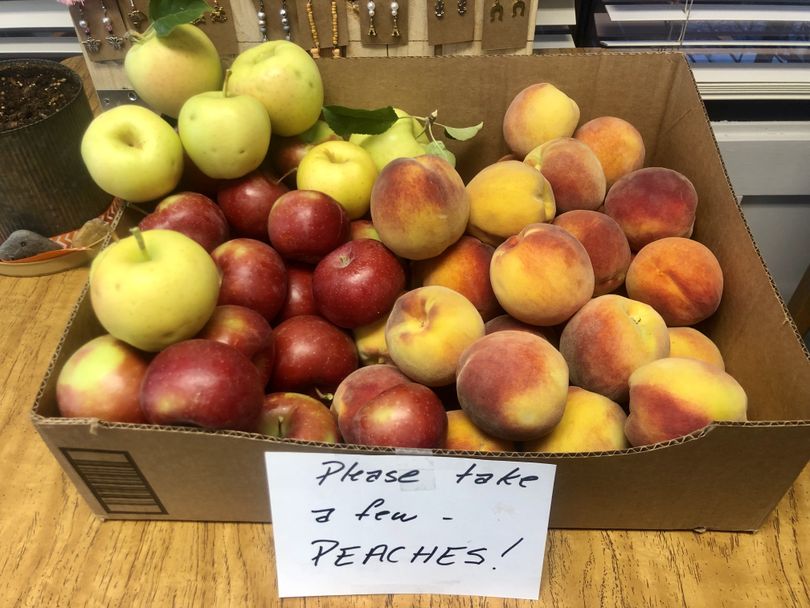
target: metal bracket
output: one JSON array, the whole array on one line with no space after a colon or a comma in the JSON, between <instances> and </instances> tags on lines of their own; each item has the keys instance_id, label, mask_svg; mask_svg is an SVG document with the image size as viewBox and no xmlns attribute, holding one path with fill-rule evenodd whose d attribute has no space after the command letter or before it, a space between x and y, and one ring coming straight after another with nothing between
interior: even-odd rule
<instances>
[{"instance_id":1,"label":"metal bracket","mask_svg":"<svg viewBox=\"0 0 810 608\"><path fill-rule=\"evenodd\" d=\"M118 90L98 90L97 92L100 102L102 110L105 111L117 106L136 104L146 107L146 105L133 90L123 89Z\"/></svg>"}]
</instances>

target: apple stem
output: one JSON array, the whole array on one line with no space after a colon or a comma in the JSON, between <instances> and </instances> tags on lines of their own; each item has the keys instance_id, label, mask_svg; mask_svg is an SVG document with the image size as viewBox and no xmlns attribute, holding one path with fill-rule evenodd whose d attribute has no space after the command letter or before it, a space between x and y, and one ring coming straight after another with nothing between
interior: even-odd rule
<instances>
[{"instance_id":1,"label":"apple stem","mask_svg":"<svg viewBox=\"0 0 810 608\"><path fill-rule=\"evenodd\" d=\"M223 93L223 97L228 97L229 95L228 86L229 80L231 76L232 71L229 67L227 70L226 68L222 89Z\"/></svg>"},{"instance_id":2,"label":"apple stem","mask_svg":"<svg viewBox=\"0 0 810 608\"><path fill-rule=\"evenodd\" d=\"M275 180L275 184L280 184L284 179L293 174L298 170L295 166Z\"/></svg>"},{"instance_id":3,"label":"apple stem","mask_svg":"<svg viewBox=\"0 0 810 608\"><path fill-rule=\"evenodd\" d=\"M130 233L134 236L139 248L147 260L152 260L146 247L145 241L143 237L142 231L137 227L130 228Z\"/></svg>"}]
</instances>

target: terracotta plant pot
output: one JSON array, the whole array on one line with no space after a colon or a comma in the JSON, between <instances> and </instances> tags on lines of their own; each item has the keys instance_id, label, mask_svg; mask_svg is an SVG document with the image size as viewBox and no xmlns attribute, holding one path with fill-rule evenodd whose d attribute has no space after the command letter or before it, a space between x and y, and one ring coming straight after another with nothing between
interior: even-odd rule
<instances>
[{"instance_id":1,"label":"terracotta plant pot","mask_svg":"<svg viewBox=\"0 0 810 608\"><path fill-rule=\"evenodd\" d=\"M84 131L92 119L92 113L78 74L62 64L53 61L36 59L0 60L0 243L16 229L27 229L46 236L53 236L79 228L85 222L103 213L112 201L112 197L98 188L89 176L80 155L80 143ZM25 89L25 94L16 94Z\"/></svg>"}]
</instances>

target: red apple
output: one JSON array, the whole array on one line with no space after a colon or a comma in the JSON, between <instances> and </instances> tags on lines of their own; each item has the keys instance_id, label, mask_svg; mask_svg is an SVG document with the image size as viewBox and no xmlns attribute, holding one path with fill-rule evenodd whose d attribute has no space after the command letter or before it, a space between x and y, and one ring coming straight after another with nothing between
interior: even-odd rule
<instances>
[{"instance_id":1,"label":"red apple","mask_svg":"<svg viewBox=\"0 0 810 608\"><path fill-rule=\"evenodd\" d=\"M279 197L290 189L271 175L266 174L260 170L256 170L240 178L223 182L218 189L217 202L228 221L235 236L246 237L268 242L267 227L267 220L271 209Z\"/></svg>"},{"instance_id":2,"label":"red apple","mask_svg":"<svg viewBox=\"0 0 810 608\"><path fill-rule=\"evenodd\" d=\"M211 177L202 172L184 150L183 160L184 164L183 171L180 182L177 188L178 191L189 191L201 193L213 199L216 198L217 192L222 180Z\"/></svg>"},{"instance_id":3,"label":"red apple","mask_svg":"<svg viewBox=\"0 0 810 608\"><path fill-rule=\"evenodd\" d=\"M285 320L275 328L276 356L273 375L270 386L273 391L286 391L307 392L311 389L317 389L323 392L333 392L341 381L358 366L358 358L353 339L342 330L321 317L314 315L299 315Z\"/></svg>"},{"instance_id":4,"label":"red apple","mask_svg":"<svg viewBox=\"0 0 810 608\"><path fill-rule=\"evenodd\" d=\"M312 286L316 305L320 314L336 325L347 328L355 328L367 325L381 318L389 312L397 298L405 288L405 271L397 258L382 242L372 239L361 239L348 242L331 252L317 265L313 274Z\"/></svg>"},{"instance_id":5,"label":"red apple","mask_svg":"<svg viewBox=\"0 0 810 608\"><path fill-rule=\"evenodd\" d=\"M318 314L312 290L312 280L313 268L304 265L292 264L287 264L287 273L288 281L287 294L284 303L275 321L279 322L298 315L314 315Z\"/></svg>"},{"instance_id":6,"label":"red apple","mask_svg":"<svg viewBox=\"0 0 810 608\"><path fill-rule=\"evenodd\" d=\"M271 244L285 259L314 264L350 238L349 218L342 206L332 196L313 190L293 190L280 197L270 212L267 223L267 231Z\"/></svg>"},{"instance_id":7,"label":"red apple","mask_svg":"<svg viewBox=\"0 0 810 608\"><path fill-rule=\"evenodd\" d=\"M325 443L340 443L340 436L336 422L330 411L324 404L309 396L300 393L284 392L276 392L265 396L263 405L256 427L256 432L269 436L300 440L315 441Z\"/></svg>"},{"instance_id":8,"label":"red apple","mask_svg":"<svg viewBox=\"0 0 810 608\"><path fill-rule=\"evenodd\" d=\"M214 340L233 346L253 362L259 372L263 385L267 384L272 374L275 352L275 344L271 326L263 316L256 311L246 307L237 305L221 305L216 307L211 317L200 333L197 334L197 338Z\"/></svg>"},{"instance_id":9,"label":"red apple","mask_svg":"<svg viewBox=\"0 0 810 608\"><path fill-rule=\"evenodd\" d=\"M153 211L141 220L138 227L143 231L154 229L168 229L181 232L198 243L210 252L229 238L229 228L228 223L221 209L208 197L200 193L184 191L169 196L160 201Z\"/></svg>"},{"instance_id":10,"label":"red apple","mask_svg":"<svg viewBox=\"0 0 810 608\"><path fill-rule=\"evenodd\" d=\"M211 255L222 274L218 304L234 304L248 307L262 314L268 322L272 321L281 309L287 292L287 271L279 254L268 244L252 239L238 238L227 241L215 249Z\"/></svg>"},{"instance_id":11,"label":"red apple","mask_svg":"<svg viewBox=\"0 0 810 608\"><path fill-rule=\"evenodd\" d=\"M214 429L252 430L262 406L263 388L258 372L252 362L234 347L212 340L193 339L173 344L159 353L148 367L141 386L141 406L148 422L156 424L195 426Z\"/></svg>"},{"instance_id":12,"label":"red apple","mask_svg":"<svg viewBox=\"0 0 810 608\"><path fill-rule=\"evenodd\" d=\"M139 389L148 365L147 355L122 341L107 334L88 341L69 357L57 377L56 396L59 413L65 417L88 417L108 421L138 423L145 421L139 402Z\"/></svg>"},{"instance_id":13,"label":"red apple","mask_svg":"<svg viewBox=\"0 0 810 608\"><path fill-rule=\"evenodd\" d=\"M355 443L351 430L354 417L358 409L365 405L369 400L391 387L400 384L411 381L396 366L387 364L376 364L359 368L351 373L338 385L331 403L331 410L337 420L338 427L342 436L347 443Z\"/></svg>"},{"instance_id":14,"label":"red apple","mask_svg":"<svg viewBox=\"0 0 810 608\"><path fill-rule=\"evenodd\" d=\"M382 392L370 400L356 412L352 424L351 433L356 443L363 445L421 448L438 448L443 446L447 430L447 416L441 401L428 387L414 382L406 382L392 387Z\"/></svg>"}]
</instances>

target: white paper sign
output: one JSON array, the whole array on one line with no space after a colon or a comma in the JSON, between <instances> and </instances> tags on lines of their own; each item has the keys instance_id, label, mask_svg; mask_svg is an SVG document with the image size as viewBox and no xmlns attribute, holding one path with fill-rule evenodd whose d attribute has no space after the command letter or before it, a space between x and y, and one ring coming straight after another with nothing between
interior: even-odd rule
<instances>
[{"instance_id":1,"label":"white paper sign","mask_svg":"<svg viewBox=\"0 0 810 608\"><path fill-rule=\"evenodd\" d=\"M413 455L365 455L270 452L266 456L280 597L369 594L420 593L470 595L527 599L538 599L554 479L555 465Z\"/></svg>"}]
</instances>

